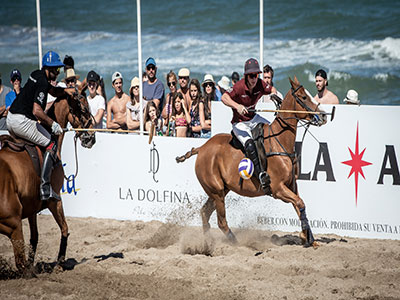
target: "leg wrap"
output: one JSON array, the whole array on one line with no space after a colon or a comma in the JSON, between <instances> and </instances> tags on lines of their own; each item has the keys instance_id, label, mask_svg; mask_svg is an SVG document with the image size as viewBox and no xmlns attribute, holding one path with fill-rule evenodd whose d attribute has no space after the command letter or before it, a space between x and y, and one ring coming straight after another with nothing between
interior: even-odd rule
<instances>
[{"instance_id":1,"label":"leg wrap","mask_svg":"<svg viewBox=\"0 0 400 300\"><path fill-rule=\"evenodd\" d=\"M62 236L61 239L59 252L58 257L58 262L61 258L64 259L66 255L67 244L69 233L66 237Z\"/></svg>"}]
</instances>

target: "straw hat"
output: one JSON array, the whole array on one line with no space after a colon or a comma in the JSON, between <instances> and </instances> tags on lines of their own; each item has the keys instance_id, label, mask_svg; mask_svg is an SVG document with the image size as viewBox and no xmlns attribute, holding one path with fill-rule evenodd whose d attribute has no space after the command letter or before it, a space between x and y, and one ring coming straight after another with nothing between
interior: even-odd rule
<instances>
[{"instance_id":1,"label":"straw hat","mask_svg":"<svg viewBox=\"0 0 400 300\"><path fill-rule=\"evenodd\" d=\"M178 73L178 77L189 77L190 75L190 70L187 68L181 68Z\"/></svg>"},{"instance_id":2,"label":"straw hat","mask_svg":"<svg viewBox=\"0 0 400 300\"><path fill-rule=\"evenodd\" d=\"M344 103L351 104L355 104L359 105L360 104L360 100L358 98L358 93L354 90L350 89L352 90L348 90L346 97L343 101Z\"/></svg>"},{"instance_id":3,"label":"straw hat","mask_svg":"<svg viewBox=\"0 0 400 300\"><path fill-rule=\"evenodd\" d=\"M136 86L140 86L140 82L139 78L135 76L131 81L131 85L129 90L131 93L132 88Z\"/></svg>"},{"instance_id":4,"label":"straw hat","mask_svg":"<svg viewBox=\"0 0 400 300\"><path fill-rule=\"evenodd\" d=\"M213 76L210 74L206 74L204 77L204 79L202 83L202 85L203 87L205 83L212 82L215 86L215 82Z\"/></svg>"},{"instance_id":5,"label":"straw hat","mask_svg":"<svg viewBox=\"0 0 400 300\"><path fill-rule=\"evenodd\" d=\"M74 69L70 68L65 71L65 76L63 80L61 81L65 82L67 79L75 77L77 80L81 77L79 75L75 74L75 73Z\"/></svg>"},{"instance_id":6,"label":"straw hat","mask_svg":"<svg viewBox=\"0 0 400 300\"><path fill-rule=\"evenodd\" d=\"M230 88L229 83L230 85L230 79L226 76L222 76L222 77L219 82L218 80L218 85L224 89L224 90L228 90Z\"/></svg>"}]
</instances>

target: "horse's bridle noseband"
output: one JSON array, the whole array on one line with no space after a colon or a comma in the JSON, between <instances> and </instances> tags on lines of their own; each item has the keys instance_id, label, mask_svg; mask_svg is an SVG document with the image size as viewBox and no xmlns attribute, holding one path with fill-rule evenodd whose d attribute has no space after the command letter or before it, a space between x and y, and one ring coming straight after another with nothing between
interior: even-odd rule
<instances>
[{"instance_id":1,"label":"horse's bridle noseband","mask_svg":"<svg viewBox=\"0 0 400 300\"><path fill-rule=\"evenodd\" d=\"M318 111L317 110L313 110L296 95L296 92L302 88L304 87L301 85L295 89L292 86L291 91L292 96L295 98L295 99L297 103L307 111L314 112ZM313 125L318 125L320 121L320 119L318 115L316 114L314 115L313 116L313 120L309 122ZM319 105L319 104L318 104L316 108L317 109Z\"/></svg>"}]
</instances>

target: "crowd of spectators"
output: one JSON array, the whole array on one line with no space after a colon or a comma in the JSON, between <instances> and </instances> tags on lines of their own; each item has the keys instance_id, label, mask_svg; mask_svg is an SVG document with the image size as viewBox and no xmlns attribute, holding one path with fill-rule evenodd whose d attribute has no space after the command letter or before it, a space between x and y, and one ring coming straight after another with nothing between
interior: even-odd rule
<instances>
[{"instance_id":1,"label":"crowd of spectators","mask_svg":"<svg viewBox=\"0 0 400 300\"><path fill-rule=\"evenodd\" d=\"M70 56L66 55L64 59L64 78L58 82L52 82L53 85L64 87L84 86L91 112L95 121L95 128L100 129L126 130L133 131L140 129L140 110L139 89L142 88L143 97L142 102L144 127L147 132L154 128L153 134L169 136L184 137L207 138L211 136L211 101L221 101L221 96L240 80L239 72L233 72L230 78L224 75L216 82L212 74L205 74L202 81L196 78L192 78L189 68L181 68L177 74L171 70L166 76L165 80L167 88L157 76L157 65L155 59L150 56L146 61L142 85L137 75L130 80L129 95L123 92L124 78L121 72L115 71L112 76L112 86L115 94L107 101L103 78L92 69L83 80L79 81L80 77L74 70L74 59ZM8 109L21 88L22 77L19 70L13 69L10 75L10 81L12 89L2 84L0 74L0 130L6 130L5 117ZM322 103L338 103L337 97L327 89L327 73L323 70L318 70L316 74L316 87L318 92L314 99ZM274 70L271 66L265 65L263 71L263 80L272 87L272 92L282 98L282 94L273 85ZM350 89L343 103L359 104L358 95L356 91ZM270 94L261 98L260 102L270 102ZM54 99L50 94L47 101L49 107Z\"/></svg>"}]
</instances>

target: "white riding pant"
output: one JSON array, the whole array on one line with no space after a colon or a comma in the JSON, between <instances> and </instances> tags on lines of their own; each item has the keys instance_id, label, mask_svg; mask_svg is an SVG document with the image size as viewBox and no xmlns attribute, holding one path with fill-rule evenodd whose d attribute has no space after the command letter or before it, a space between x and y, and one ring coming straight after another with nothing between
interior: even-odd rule
<instances>
[{"instance_id":1,"label":"white riding pant","mask_svg":"<svg viewBox=\"0 0 400 300\"><path fill-rule=\"evenodd\" d=\"M7 127L8 131L18 137L20 137L30 141L40 146L44 147L48 146L51 140L51 136L49 132L40 124L36 121L32 120L21 114L13 114L8 111L7 118Z\"/></svg>"},{"instance_id":2,"label":"white riding pant","mask_svg":"<svg viewBox=\"0 0 400 300\"><path fill-rule=\"evenodd\" d=\"M239 140L242 144L244 147L248 140L253 138L252 135L251 131L260 123L266 124L264 123L270 124L270 122L266 119L257 114L255 114L255 116L251 119L252 120L239 122L232 124L233 127L233 131L235 135Z\"/></svg>"}]
</instances>

